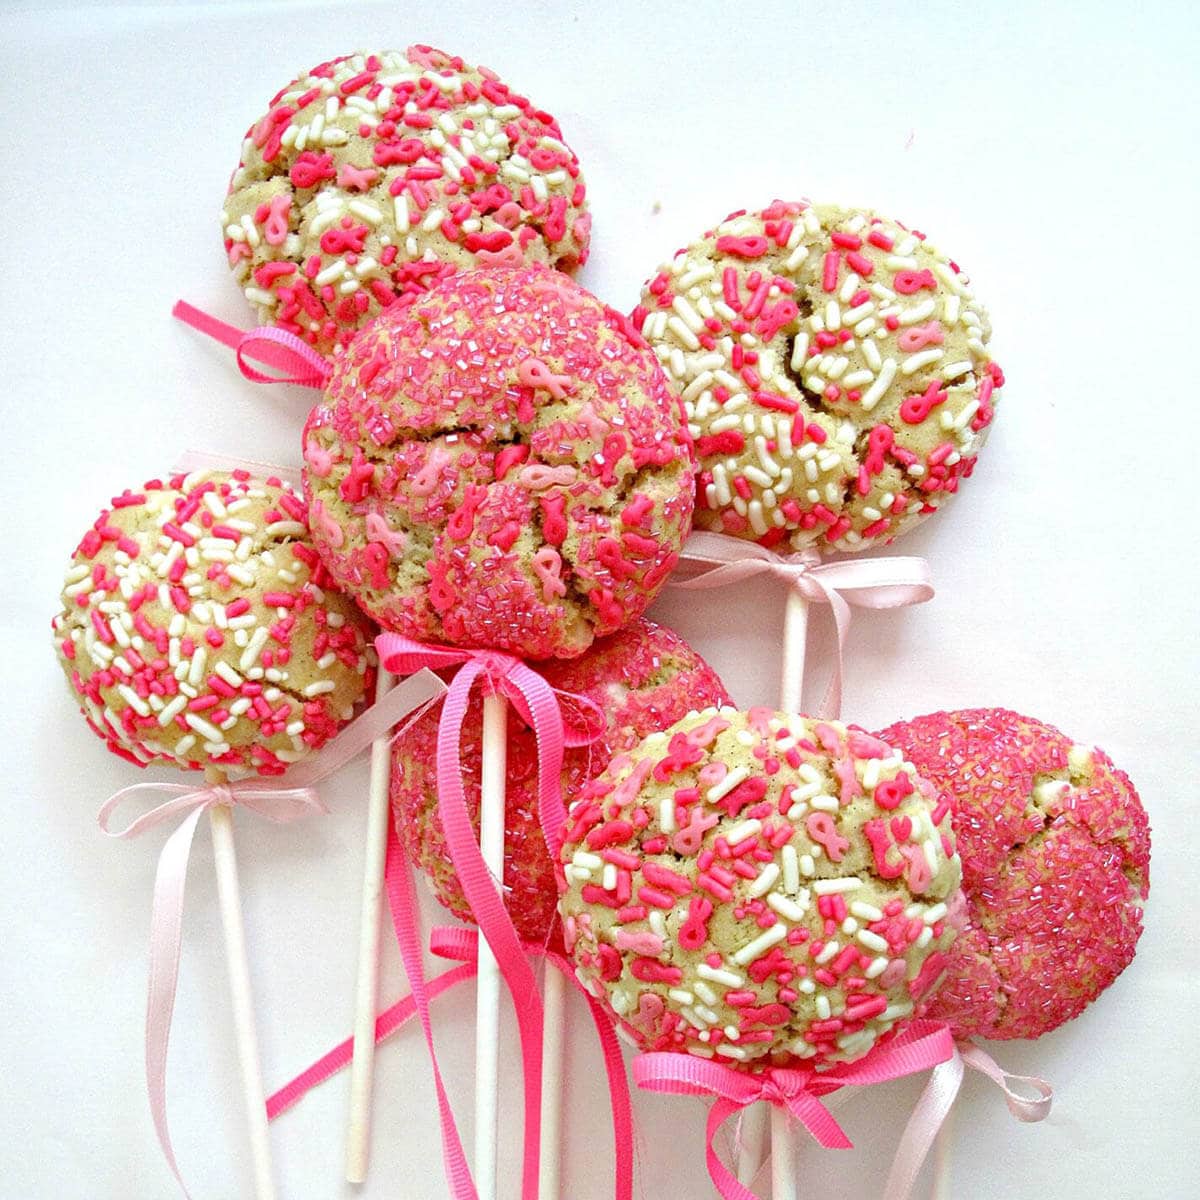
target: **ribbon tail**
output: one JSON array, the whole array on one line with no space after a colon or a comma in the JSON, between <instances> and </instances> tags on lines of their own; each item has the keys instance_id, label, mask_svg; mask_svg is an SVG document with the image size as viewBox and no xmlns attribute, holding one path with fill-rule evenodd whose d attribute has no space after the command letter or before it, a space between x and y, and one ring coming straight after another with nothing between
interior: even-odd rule
<instances>
[{"instance_id":1,"label":"ribbon tail","mask_svg":"<svg viewBox=\"0 0 1200 1200\"><path fill-rule=\"evenodd\" d=\"M836 641L832 674L817 711L818 715L835 719L840 715L843 694L844 652L852 618L850 605L838 591L820 581L818 577L810 575L810 579L820 587L831 610L835 625Z\"/></svg>"},{"instance_id":2,"label":"ribbon tail","mask_svg":"<svg viewBox=\"0 0 1200 1200\"><path fill-rule=\"evenodd\" d=\"M986 1076L998 1085L1004 1093L1008 1108L1016 1119L1029 1123L1039 1122L1050 1113L1053 1097L1053 1087L1044 1079L1034 1076L1012 1075L1004 1071L987 1052L974 1043L964 1042L958 1048L966 1065ZM1039 1093L1037 1098L1024 1097L1012 1090L1006 1083L1007 1078L1027 1085Z\"/></svg>"},{"instance_id":3,"label":"ribbon tail","mask_svg":"<svg viewBox=\"0 0 1200 1200\"><path fill-rule=\"evenodd\" d=\"M905 1127L883 1193L884 1200L907 1200L938 1132L946 1118L960 1089L964 1071L963 1059L957 1051L952 1057L934 1067L918 1102Z\"/></svg>"},{"instance_id":4,"label":"ribbon tail","mask_svg":"<svg viewBox=\"0 0 1200 1200\"><path fill-rule=\"evenodd\" d=\"M268 1122L273 1120L296 1105L306 1094L348 1066L352 1058L354 1038L350 1037L344 1040L269 1097L266 1102ZM375 1027L375 1043L380 1044L410 1021L417 1013L417 1003L411 994L395 1003L377 1016ZM476 974L475 964L471 962L450 968L430 982L428 989L429 1000L435 999Z\"/></svg>"},{"instance_id":5,"label":"ribbon tail","mask_svg":"<svg viewBox=\"0 0 1200 1200\"><path fill-rule=\"evenodd\" d=\"M151 943L145 1033L145 1072L152 1119L161 1150L184 1196L189 1196L177 1163L170 1136L167 1112L166 1076L170 1034L178 981L187 868L196 827L206 808L202 806L194 809L162 847L156 873L151 922Z\"/></svg>"},{"instance_id":6,"label":"ribbon tail","mask_svg":"<svg viewBox=\"0 0 1200 1200\"><path fill-rule=\"evenodd\" d=\"M706 1124L706 1164L710 1178L722 1200L760 1200L759 1196L737 1180L717 1153L714 1143L716 1133L729 1117L741 1111L743 1106L721 1097L710 1107Z\"/></svg>"},{"instance_id":7,"label":"ribbon tail","mask_svg":"<svg viewBox=\"0 0 1200 1200\"><path fill-rule=\"evenodd\" d=\"M536 1200L539 1153L543 1008L536 981L499 891L498 884L484 863L466 806L461 759L461 733L471 686L485 670L477 661L467 662L458 672L445 699L438 731L437 760L439 811L453 864L482 936L487 942L513 1000L522 1051L525 1113L522 1195L526 1200Z\"/></svg>"},{"instance_id":8,"label":"ribbon tail","mask_svg":"<svg viewBox=\"0 0 1200 1200\"><path fill-rule=\"evenodd\" d=\"M243 330L218 319L183 300L178 300L172 309L172 316L196 330L236 351L244 334Z\"/></svg>"},{"instance_id":9,"label":"ribbon tail","mask_svg":"<svg viewBox=\"0 0 1200 1200\"><path fill-rule=\"evenodd\" d=\"M465 1157L436 1057L419 939L415 921L416 903L411 880L393 824L389 821L385 882L394 928L404 967L408 977L414 1005L421 1024L430 1057L438 1103L442 1134L444 1166L455 1200L477 1200L477 1194Z\"/></svg>"}]
</instances>

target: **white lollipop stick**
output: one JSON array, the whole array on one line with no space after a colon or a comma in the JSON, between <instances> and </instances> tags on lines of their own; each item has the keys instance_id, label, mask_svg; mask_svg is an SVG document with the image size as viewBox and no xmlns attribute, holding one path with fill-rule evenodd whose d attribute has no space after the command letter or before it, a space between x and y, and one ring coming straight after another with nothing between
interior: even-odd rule
<instances>
[{"instance_id":1,"label":"white lollipop stick","mask_svg":"<svg viewBox=\"0 0 1200 1200\"><path fill-rule=\"evenodd\" d=\"M227 964L248 1134L251 1146L256 1200L274 1200L275 1191L263 1084L253 1006L247 951L243 923L231 807L220 803L209 810L220 911L223 926ZM225 775L215 768L207 768L206 779L211 783L225 783Z\"/></svg>"},{"instance_id":2,"label":"white lollipop stick","mask_svg":"<svg viewBox=\"0 0 1200 1200\"><path fill-rule=\"evenodd\" d=\"M478 947L477 1003L476 1035L475 1178L478 1200L495 1200L497 1185L499 1031L500 1003L500 979L497 961L485 939L480 937ZM499 886L503 886L507 732L507 701L502 695L484 696L483 707L480 849L483 860Z\"/></svg>"},{"instance_id":3,"label":"white lollipop stick","mask_svg":"<svg viewBox=\"0 0 1200 1200\"><path fill-rule=\"evenodd\" d=\"M788 1114L784 1109L771 1106L772 1171L772 1200L797 1200L796 1169L794 1146L788 1124Z\"/></svg>"},{"instance_id":4,"label":"white lollipop stick","mask_svg":"<svg viewBox=\"0 0 1200 1200\"><path fill-rule=\"evenodd\" d=\"M789 588L786 602L780 700L780 711L799 715L801 709L806 649L808 602L797 590ZM790 1200L795 1196L793 1147L788 1139L786 1115L773 1109L770 1123L773 1191L774 1200ZM742 1121L742 1139L737 1161L737 1179L748 1187L761 1167L764 1157L767 1123L763 1105L756 1105L746 1111ZM792 1181L785 1190L780 1190L785 1177Z\"/></svg>"},{"instance_id":5,"label":"white lollipop stick","mask_svg":"<svg viewBox=\"0 0 1200 1200\"><path fill-rule=\"evenodd\" d=\"M539 1200L558 1200L560 1184L560 1145L566 980L557 968L547 962L544 986L544 1012L540 1146L538 1193Z\"/></svg>"},{"instance_id":6,"label":"white lollipop stick","mask_svg":"<svg viewBox=\"0 0 1200 1200\"><path fill-rule=\"evenodd\" d=\"M365 864L364 870L350 1089L350 1107L346 1151L345 1175L348 1182L359 1183L365 1181L369 1157L376 1021L377 1011L382 900L389 814L389 793L391 753L390 731L373 743L371 754ZM375 697L377 703L394 685L394 676L381 666L377 677Z\"/></svg>"},{"instance_id":7,"label":"white lollipop stick","mask_svg":"<svg viewBox=\"0 0 1200 1200\"><path fill-rule=\"evenodd\" d=\"M952 1153L954 1106L950 1106L936 1137L934 1153L934 1179L931 1194L931 1200L951 1200Z\"/></svg>"}]
</instances>

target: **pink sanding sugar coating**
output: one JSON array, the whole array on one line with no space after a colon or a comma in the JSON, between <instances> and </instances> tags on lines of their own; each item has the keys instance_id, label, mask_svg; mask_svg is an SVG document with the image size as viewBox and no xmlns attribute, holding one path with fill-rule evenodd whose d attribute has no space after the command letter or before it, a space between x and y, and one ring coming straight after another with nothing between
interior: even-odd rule
<instances>
[{"instance_id":1,"label":"pink sanding sugar coating","mask_svg":"<svg viewBox=\"0 0 1200 1200\"><path fill-rule=\"evenodd\" d=\"M554 688L587 697L606 715L606 729L596 743L565 751L562 774L564 798L569 803L586 781L618 751L630 749L646 735L669 726L692 709L729 703L724 687L713 670L678 634L641 618L613 636L596 641L580 658L546 663L541 672ZM532 732L510 709L506 784L505 873L506 904L520 936L527 941L545 943L556 916L557 888L537 813L536 744ZM437 715L432 713L409 728L395 743L390 790L397 828L412 863L426 874L440 902L459 918L471 920L471 911L454 872L438 815L434 775L437 733ZM478 827L482 721L482 704L477 693L473 695L463 727L466 798L472 819Z\"/></svg>"},{"instance_id":2,"label":"pink sanding sugar coating","mask_svg":"<svg viewBox=\"0 0 1200 1200\"><path fill-rule=\"evenodd\" d=\"M281 774L289 764L320 748L352 715L374 677L369 624L348 598L334 588L306 534L303 500L276 477L259 482L242 472L200 472L153 481L115 497L85 533L73 555L53 629L59 657L88 724L114 753L139 766L163 761L191 771L215 766L228 776Z\"/></svg>"},{"instance_id":3,"label":"pink sanding sugar coating","mask_svg":"<svg viewBox=\"0 0 1200 1200\"><path fill-rule=\"evenodd\" d=\"M957 1035L993 1038L1036 1038L1079 1014L1132 960L1140 933L1149 880L1149 826L1133 782L1100 750L1079 746L1051 725L1000 708L930 714L890 726L878 735L901 750L953 806L969 924L951 950L946 979L926 1015L950 1023Z\"/></svg>"},{"instance_id":4,"label":"pink sanding sugar coating","mask_svg":"<svg viewBox=\"0 0 1200 1200\"><path fill-rule=\"evenodd\" d=\"M424 641L498 649L535 659L577 656L597 637L612 634L644 611L675 565L693 513L692 450L681 408L647 347L625 319L556 271L531 269L465 272L443 281L410 307L389 309L336 357L325 400L311 414L304 433L305 482L314 539L333 577L384 627Z\"/></svg>"},{"instance_id":5,"label":"pink sanding sugar coating","mask_svg":"<svg viewBox=\"0 0 1200 1200\"><path fill-rule=\"evenodd\" d=\"M257 307L261 321L285 328L326 353L386 307L405 304L455 270L541 262L569 271L586 261L591 223L580 166L553 117L487 70L425 45L402 52L358 53L323 63L289 83L270 101L269 110L248 130L222 214L226 256L247 298Z\"/></svg>"}]
</instances>

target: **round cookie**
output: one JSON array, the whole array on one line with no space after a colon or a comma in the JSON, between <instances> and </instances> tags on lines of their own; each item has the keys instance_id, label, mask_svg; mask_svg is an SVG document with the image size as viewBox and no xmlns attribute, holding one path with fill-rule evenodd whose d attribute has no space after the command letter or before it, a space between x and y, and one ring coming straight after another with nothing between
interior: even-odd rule
<instances>
[{"instance_id":1,"label":"round cookie","mask_svg":"<svg viewBox=\"0 0 1200 1200\"><path fill-rule=\"evenodd\" d=\"M546 662L541 672L554 689L584 696L604 712L606 727L597 743L565 749L562 770L563 796L573 797L590 777L618 751L631 749L646 734L665 728L691 710L728 703L729 698L713 669L676 633L641 618L611 637L598 640L578 659ZM525 941L545 942L556 916L557 893L553 869L538 817L535 737L510 709L506 781L504 886L507 907L518 932ZM394 743L391 796L397 828L411 862L427 876L439 901L460 919L471 920L471 910L455 874L438 814L435 769L438 719L431 713L408 728ZM466 800L473 822L478 826L482 723L482 700L473 692L463 728Z\"/></svg>"},{"instance_id":2,"label":"round cookie","mask_svg":"<svg viewBox=\"0 0 1200 1200\"><path fill-rule=\"evenodd\" d=\"M760 213L737 212L663 265L646 286L633 317L684 399L699 464L695 525L775 546L853 551L889 542L942 505L972 471L993 415L1003 375L987 350L991 326L958 267L919 233L865 210L777 201Z\"/></svg>"},{"instance_id":3,"label":"round cookie","mask_svg":"<svg viewBox=\"0 0 1200 1200\"><path fill-rule=\"evenodd\" d=\"M201 472L154 482L114 498L79 543L66 576L60 613L51 622L58 655L88 723L114 753L140 766L163 760L193 771L212 764L230 777L276 774L320 746L350 718L372 679L371 627L352 602L332 587L306 532L303 501L276 478L262 483L242 472Z\"/></svg>"},{"instance_id":4,"label":"round cookie","mask_svg":"<svg viewBox=\"0 0 1200 1200\"><path fill-rule=\"evenodd\" d=\"M417 45L404 52L358 53L325 63L289 83L247 133L221 217L229 263L261 321L288 329L326 354L384 308L405 302L454 270L542 262L569 272L587 259L591 219L578 162L553 118L484 69L430 47Z\"/></svg>"},{"instance_id":5,"label":"round cookie","mask_svg":"<svg viewBox=\"0 0 1200 1200\"><path fill-rule=\"evenodd\" d=\"M1101 750L1079 745L1049 724L1002 709L978 709L930 714L893 725L878 736L900 748L953 807L953 822L961 859L968 924L951 951L944 984L930 1004L928 1016L948 1022L959 1037L1036 1038L1079 1014L1133 960L1149 883L1149 831L1147 818L1132 782Z\"/></svg>"},{"instance_id":6,"label":"round cookie","mask_svg":"<svg viewBox=\"0 0 1200 1200\"><path fill-rule=\"evenodd\" d=\"M950 833L949 807L900 755L874 737L836 722L786 716L759 708L744 714L725 708L687 717L623 754L585 788L570 809L560 877L564 938L584 985L610 1009L625 1034L644 1050L680 1050L737 1064L785 1064L800 1058L816 1066L860 1058L908 1017L937 983L955 934L946 906L957 894L960 872Z\"/></svg>"},{"instance_id":7,"label":"round cookie","mask_svg":"<svg viewBox=\"0 0 1200 1200\"><path fill-rule=\"evenodd\" d=\"M672 570L691 522L693 456L679 404L650 352L625 319L556 271L530 269L463 272L443 281L409 307L388 309L336 358L324 403L313 410L304 433L305 480L313 538L332 574L382 626L421 640L504 650L529 658L572 657L642 613Z\"/></svg>"}]
</instances>

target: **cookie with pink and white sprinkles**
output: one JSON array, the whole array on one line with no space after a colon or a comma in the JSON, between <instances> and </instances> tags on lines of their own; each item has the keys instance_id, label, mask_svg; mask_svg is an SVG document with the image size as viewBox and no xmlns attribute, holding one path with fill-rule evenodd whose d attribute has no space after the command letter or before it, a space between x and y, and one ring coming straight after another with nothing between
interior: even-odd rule
<instances>
[{"instance_id":1,"label":"cookie with pink and white sprinkles","mask_svg":"<svg viewBox=\"0 0 1200 1200\"><path fill-rule=\"evenodd\" d=\"M956 897L961 872L950 829L950 808L896 751L859 729L756 709L744 713L722 708L691 715L618 757L572 803L560 860L564 936L583 984L611 1010L622 1032L644 1050L680 1051L746 1065L806 1060L816 1066L860 1058L910 1016L938 984L955 934L947 906Z\"/></svg>"},{"instance_id":2,"label":"cookie with pink and white sprinkles","mask_svg":"<svg viewBox=\"0 0 1200 1200\"><path fill-rule=\"evenodd\" d=\"M1051 725L1000 708L933 713L893 725L880 735L905 753L954 808L953 823L963 864L967 925L950 953L945 981L927 1015L948 1022L958 1036L1034 1039L1076 1016L1130 964L1142 931L1143 909L1148 894L1150 843L1148 821L1134 784L1102 751L1075 742Z\"/></svg>"},{"instance_id":3,"label":"cookie with pink and white sprinkles","mask_svg":"<svg viewBox=\"0 0 1200 1200\"><path fill-rule=\"evenodd\" d=\"M538 268L463 272L446 279L408 307L392 307L363 330L335 360L324 402L312 411L304 435L305 478L312 536L333 577L383 626L419 640L502 650L535 659L575 656L640 615L667 580L692 521L694 461L681 407L651 353L623 315L608 308L559 272Z\"/></svg>"},{"instance_id":4,"label":"cookie with pink and white sprinkles","mask_svg":"<svg viewBox=\"0 0 1200 1200\"><path fill-rule=\"evenodd\" d=\"M684 399L699 461L696 526L776 546L853 551L889 542L943 505L972 471L992 420L1003 376L988 350L990 323L959 267L919 233L865 210L777 201L760 212L737 212L662 266L646 286L633 317Z\"/></svg>"},{"instance_id":5,"label":"cookie with pink and white sprinkles","mask_svg":"<svg viewBox=\"0 0 1200 1200\"><path fill-rule=\"evenodd\" d=\"M591 220L578 159L564 142L556 121L489 71L424 45L403 52L358 53L322 64L286 85L247 133L221 217L229 265L262 322L286 328L325 353L346 342L362 324L387 306L410 299L453 270L544 263L569 272L587 259Z\"/></svg>"},{"instance_id":6,"label":"cookie with pink and white sprinkles","mask_svg":"<svg viewBox=\"0 0 1200 1200\"><path fill-rule=\"evenodd\" d=\"M303 500L277 479L260 482L239 471L178 475L117 495L82 537L66 575L61 610L51 623L60 660L88 723L114 753L140 766L163 760L193 771L212 765L230 777L278 774L322 745L351 717L370 683L373 659L370 625L348 598L333 588L307 535Z\"/></svg>"}]
</instances>

